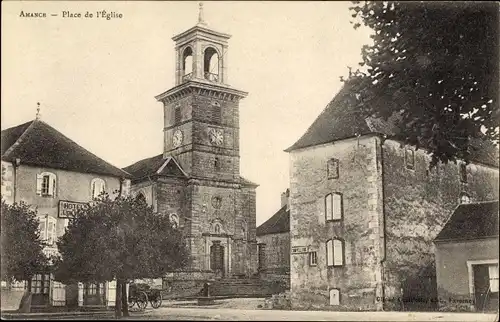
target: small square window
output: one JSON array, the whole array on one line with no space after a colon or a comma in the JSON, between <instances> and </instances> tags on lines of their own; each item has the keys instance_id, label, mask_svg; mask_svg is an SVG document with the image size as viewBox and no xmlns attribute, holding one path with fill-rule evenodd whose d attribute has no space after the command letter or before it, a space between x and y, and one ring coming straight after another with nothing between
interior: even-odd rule
<instances>
[{"instance_id":1,"label":"small square window","mask_svg":"<svg viewBox=\"0 0 500 322\"><path fill-rule=\"evenodd\" d=\"M317 252L310 252L309 255L309 265L312 266L316 266L317 264Z\"/></svg>"},{"instance_id":2,"label":"small square window","mask_svg":"<svg viewBox=\"0 0 500 322\"><path fill-rule=\"evenodd\" d=\"M460 181L463 183L467 183L467 167L465 163L461 163L460 166Z\"/></svg>"},{"instance_id":3,"label":"small square window","mask_svg":"<svg viewBox=\"0 0 500 322\"><path fill-rule=\"evenodd\" d=\"M406 147L404 157L405 155L405 165L407 169L414 169L415 165L414 152L412 149Z\"/></svg>"},{"instance_id":4,"label":"small square window","mask_svg":"<svg viewBox=\"0 0 500 322\"><path fill-rule=\"evenodd\" d=\"M327 175L328 179L338 179L339 177L339 160L334 158L327 160Z\"/></svg>"}]
</instances>

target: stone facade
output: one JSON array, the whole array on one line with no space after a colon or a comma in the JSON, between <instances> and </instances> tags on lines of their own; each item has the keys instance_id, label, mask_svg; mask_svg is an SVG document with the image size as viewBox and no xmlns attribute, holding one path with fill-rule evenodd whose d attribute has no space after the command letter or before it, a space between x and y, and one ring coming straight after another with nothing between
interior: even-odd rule
<instances>
[{"instance_id":1,"label":"stone facade","mask_svg":"<svg viewBox=\"0 0 500 322\"><path fill-rule=\"evenodd\" d=\"M228 35L209 30L203 25L198 25L175 37L177 55L176 86L155 97L163 105L164 117L164 149L162 155L165 164L160 167L161 159L152 172L145 176L142 171L133 181L132 190L133 195L143 194L147 202L159 212L169 215L177 215L179 226L183 231L190 254L189 266L182 270L183 291L199 284L200 279L240 276L252 277L257 271L257 245L255 232L256 198L256 185L240 177L239 128L239 100L248 95L225 84L227 71L225 63L226 56L219 55L226 50ZM218 71L207 72L207 52L218 56ZM124 169L134 175L140 169L144 169L144 160ZM187 74L185 56L188 51L193 59L192 73ZM178 167L177 175L163 171L168 164ZM174 275L168 274L165 282L173 287Z\"/></svg>"},{"instance_id":2,"label":"stone facade","mask_svg":"<svg viewBox=\"0 0 500 322\"><path fill-rule=\"evenodd\" d=\"M381 139L378 135L365 135L294 150L290 154L290 224L292 253L291 258L291 301L294 308L320 308L330 310L405 310L422 308L421 301L413 300L421 297L436 298L433 240L459 201L462 192L466 192L474 201L498 199L498 169L478 164L467 165L467 184L460 181L460 166L455 164L441 165L429 171L429 157L421 150L414 151L413 166L406 162L405 149L399 142ZM342 216L337 220L325 220L325 196L337 192L341 199ZM338 248L330 254L342 254L341 265L327 265L327 243L329 239L337 240L342 249ZM336 159L338 174L331 177L327 172L331 159ZM312 265L309 258L316 251L318 264Z\"/></svg>"},{"instance_id":3,"label":"stone facade","mask_svg":"<svg viewBox=\"0 0 500 322\"><path fill-rule=\"evenodd\" d=\"M289 189L281 194L281 208L271 217L257 228L258 256L258 262L259 278L264 281L280 283L284 289L290 289L290 238L289 215Z\"/></svg>"}]
</instances>

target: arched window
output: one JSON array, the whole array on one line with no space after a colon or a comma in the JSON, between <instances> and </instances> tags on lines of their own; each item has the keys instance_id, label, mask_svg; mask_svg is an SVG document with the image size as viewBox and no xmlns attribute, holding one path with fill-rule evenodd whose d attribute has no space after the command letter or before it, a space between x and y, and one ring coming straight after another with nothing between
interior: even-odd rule
<instances>
[{"instance_id":1,"label":"arched window","mask_svg":"<svg viewBox=\"0 0 500 322\"><path fill-rule=\"evenodd\" d=\"M91 182L91 193L92 199L99 197L99 195L105 191L105 181L99 178L94 178Z\"/></svg>"},{"instance_id":2,"label":"arched window","mask_svg":"<svg viewBox=\"0 0 500 322\"><path fill-rule=\"evenodd\" d=\"M135 198L138 201L143 203L147 203L147 201L145 195L141 192L137 194Z\"/></svg>"},{"instance_id":3,"label":"arched window","mask_svg":"<svg viewBox=\"0 0 500 322\"><path fill-rule=\"evenodd\" d=\"M204 56L204 76L206 80L217 82L219 81L219 56L217 52L214 48L210 47L209 47L205 49Z\"/></svg>"},{"instance_id":4,"label":"arched window","mask_svg":"<svg viewBox=\"0 0 500 322\"><path fill-rule=\"evenodd\" d=\"M190 46L184 49L182 62L183 76L183 81L188 80L192 78L193 57L193 52Z\"/></svg>"},{"instance_id":5,"label":"arched window","mask_svg":"<svg viewBox=\"0 0 500 322\"><path fill-rule=\"evenodd\" d=\"M42 173L37 175L36 189L37 195L40 195L46 197L54 197L56 194L57 189L56 188L56 175L52 173L48 172L44 172Z\"/></svg>"},{"instance_id":6,"label":"arched window","mask_svg":"<svg viewBox=\"0 0 500 322\"><path fill-rule=\"evenodd\" d=\"M177 214L173 213L171 214L170 215L170 221L171 221L174 228L178 228L179 226L179 218Z\"/></svg>"},{"instance_id":7,"label":"arched window","mask_svg":"<svg viewBox=\"0 0 500 322\"><path fill-rule=\"evenodd\" d=\"M215 224L214 229L215 234L220 234L221 230L221 228L219 224Z\"/></svg>"},{"instance_id":8,"label":"arched window","mask_svg":"<svg viewBox=\"0 0 500 322\"><path fill-rule=\"evenodd\" d=\"M460 204L467 204L471 202L470 196L466 193L462 193L460 197Z\"/></svg>"}]
</instances>

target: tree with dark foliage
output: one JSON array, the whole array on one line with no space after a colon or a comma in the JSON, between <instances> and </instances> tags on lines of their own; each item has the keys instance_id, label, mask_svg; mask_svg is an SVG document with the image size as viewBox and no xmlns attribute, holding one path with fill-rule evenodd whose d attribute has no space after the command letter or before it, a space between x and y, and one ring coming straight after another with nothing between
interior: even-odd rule
<instances>
[{"instance_id":1,"label":"tree with dark foliage","mask_svg":"<svg viewBox=\"0 0 500 322\"><path fill-rule=\"evenodd\" d=\"M47 266L47 259L42 251L44 244L40 237L39 228L39 223L36 210L31 209L30 206L22 202L9 205L3 199L1 202L1 268L1 280L10 283L15 280L20 281L27 280L29 285L33 275L48 267Z\"/></svg>"},{"instance_id":2,"label":"tree with dark foliage","mask_svg":"<svg viewBox=\"0 0 500 322\"><path fill-rule=\"evenodd\" d=\"M166 272L183 267L187 262L187 254L181 231L172 223L168 217L154 212L152 208L142 201L129 197L119 197L113 200L106 195L89 204L87 208L80 209L70 221L66 232L58 242L60 257L55 260L55 279L64 283L82 282L87 283L100 283L117 279L115 315L120 316L123 308L124 315L128 315L128 308L125 289L125 284L135 279L150 278L158 278L164 276Z\"/></svg>"},{"instance_id":3,"label":"tree with dark foliage","mask_svg":"<svg viewBox=\"0 0 500 322\"><path fill-rule=\"evenodd\" d=\"M351 10L355 29L364 24L373 30L373 44L364 46L362 52L361 70L349 71L349 80L357 83L356 100L364 116L379 117L385 119L397 115L398 136L406 143L425 148L432 154L432 163L462 160L469 161L474 148L473 142L479 139L489 141L497 145L499 137L499 122L498 97L499 77L498 68L499 6L497 2L404 2L354 1Z\"/></svg>"}]
</instances>

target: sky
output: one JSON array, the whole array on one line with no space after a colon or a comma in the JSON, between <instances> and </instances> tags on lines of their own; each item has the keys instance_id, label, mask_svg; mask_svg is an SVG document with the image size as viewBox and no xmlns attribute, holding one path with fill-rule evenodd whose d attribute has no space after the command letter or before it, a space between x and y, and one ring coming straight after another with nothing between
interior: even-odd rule
<instances>
[{"instance_id":1,"label":"sky","mask_svg":"<svg viewBox=\"0 0 500 322\"><path fill-rule=\"evenodd\" d=\"M195 25L198 18L198 1L131 1L103 2L67 1L18 2L2 1L1 128L5 129L35 119L37 102L41 103L41 119L96 155L118 167L125 167L136 161L163 153L163 108L153 97L173 87L175 62L173 37ZM250 94L240 102L240 157L241 175L257 184L257 226L270 217L280 208L280 194L289 187L289 155L283 151L300 138L341 87L340 76L347 74L347 66L355 66L361 59L361 47L370 41L368 28L353 29L349 10L350 2L305 2L204 1L204 16L209 28L231 35L228 53L228 84ZM107 19L96 18L97 12L103 10L123 17ZM24 13L46 13L46 18L22 17ZM85 18L85 12L93 13L93 18ZM62 17L79 13L81 17Z\"/></svg>"}]
</instances>

